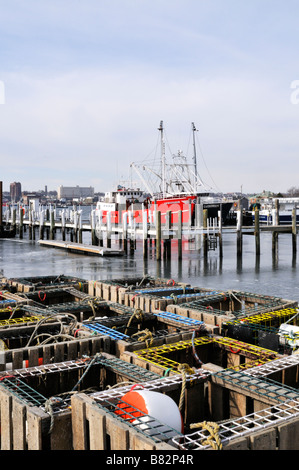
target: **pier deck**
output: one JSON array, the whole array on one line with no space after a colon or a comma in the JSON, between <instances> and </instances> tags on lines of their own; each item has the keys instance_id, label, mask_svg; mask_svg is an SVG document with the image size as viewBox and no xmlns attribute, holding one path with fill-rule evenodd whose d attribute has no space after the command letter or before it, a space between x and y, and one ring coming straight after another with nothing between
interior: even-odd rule
<instances>
[{"instance_id":1,"label":"pier deck","mask_svg":"<svg viewBox=\"0 0 299 470\"><path fill-rule=\"evenodd\" d=\"M198 251L202 250L205 256L211 251L219 250L219 257L223 258L223 238L230 234L236 234L237 256L242 255L242 242L243 236L250 235L255 238L256 255L260 256L261 243L260 238L267 233L272 235L272 250L273 254L277 252L279 235L286 235L291 236L291 245L294 256L297 250L297 235L299 226L297 222L295 211L293 211L291 224L285 225L278 225L274 220L272 225L265 225L259 222L259 211L255 212L255 219L251 226L243 225L243 213L241 209L236 210L236 226L222 226L221 210L214 219L208 218L208 211L204 209L202 204L196 204L194 211L195 217L183 222L182 211L173 211L169 210L165 213L158 211L149 215L145 210L118 212L99 213L92 209L90 216L90 222L82 219L81 211L75 211L72 217L66 218L66 214L58 214L53 210L46 216L43 211L33 216L32 212L24 215L22 210L7 210L3 220L5 228L9 228L23 239L23 231L29 230L29 240L36 240L35 231L39 232L37 236L39 240L44 240L45 236L48 240L53 242L56 237L56 233L60 231L60 237L64 243L68 237L71 243L59 246L65 249L77 253L95 254L100 256L128 253L133 253L138 239L142 241L144 258L148 257L148 245L155 243L155 256L157 260L171 257L171 249L172 241L177 243L177 257L182 260L183 240L194 240ZM90 233L92 248L80 247L83 242L83 233ZM111 250L112 240L119 244L120 251ZM80 243L75 245L74 241Z\"/></svg>"},{"instance_id":2,"label":"pier deck","mask_svg":"<svg viewBox=\"0 0 299 470\"><path fill-rule=\"evenodd\" d=\"M76 253L80 254L98 256L120 256L124 254L124 251L119 249L104 247L99 247L91 245L83 244L79 243L58 241L48 240L39 240L38 243L42 246L53 248L63 249L67 251Z\"/></svg>"}]
</instances>

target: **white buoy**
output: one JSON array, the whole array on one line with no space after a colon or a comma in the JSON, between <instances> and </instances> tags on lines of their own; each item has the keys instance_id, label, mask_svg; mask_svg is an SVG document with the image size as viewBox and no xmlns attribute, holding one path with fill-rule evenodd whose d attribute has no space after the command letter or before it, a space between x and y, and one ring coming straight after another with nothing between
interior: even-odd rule
<instances>
[{"instance_id":1,"label":"white buoy","mask_svg":"<svg viewBox=\"0 0 299 470\"><path fill-rule=\"evenodd\" d=\"M130 421L131 423L136 424L142 429L147 429L158 424L158 422L170 427L180 433L183 433L183 420L179 408L173 399L168 396L161 393L147 390L131 390L120 398L125 403L119 402L117 406L116 414L121 415L122 418ZM154 421L150 418L154 418L159 421ZM135 408L141 410L136 412Z\"/></svg>"}]
</instances>

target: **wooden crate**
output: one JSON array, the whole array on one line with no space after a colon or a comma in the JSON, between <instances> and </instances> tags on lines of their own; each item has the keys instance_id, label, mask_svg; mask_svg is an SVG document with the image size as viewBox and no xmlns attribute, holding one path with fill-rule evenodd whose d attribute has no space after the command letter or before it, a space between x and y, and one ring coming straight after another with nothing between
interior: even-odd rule
<instances>
[{"instance_id":1,"label":"wooden crate","mask_svg":"<svg viewBox=\"0 0 299 470\"><path fill-rule=\"evenodd\" d=\"M62 276L39 276L35 277L15 278L6 278L5 282L8 287L13 292L21 292L25 293L34 291L39 290L43 291L49 289L53 289L53 287L74 287L84 292L88 292L88 281L80 278L61 275Z\"/></svg>"},{"instance_id":2,"label":"wooden crate","mask_svg":"<svg viewBox=\"0 0 299 470\"><path fill-rule=\"evenodd\" d=\"M73 446L74 450L165 450L176 450L173 446L162 443L155 443L150 439L133 430L128 426L120 422L101 409L94 403L93 399L85 395L79 394L72 398L72 418L73 440Z\"/></svg>"},{"instance_id":3,"label":"wooden crate","mask_svg":"<svg viewBox=\"0 0 299 470\"><path fill-rule=\"evenodd\" d=\"M212 363L224 369L229 368L239 370L245 370L270 361L277 359L282 356L273 351L268 350L229 338L224 338L218 335L204 336L199 336L193 339L190 338L191 332L190 336L182 341L159 345L150 348L138 349L137 348L133 351L124 350L120 356L121 359L138 365L154 372L162 376L166 373L173 374L177 374L182 364L187 364L191 368L204 368L206 363ZM196 347L197 355L193 354ZM201 360L201 364L197 361Z\"/></svg>"},{"instance_id":4,"label":"wooden crate","mask_svg":"<svg viewBox=\"0 0 299 470\"><path fill-rule=\"evenodd\" d=\"M0 438L1 450L73 450L72 433L71 407L66 405L62 408L55 411L52 422L50 413L45 411L45 405L47 398L45 392L56 398L72 391L74 383L78 383L82 376L82 371L87 370L88 364L83 361L73 361L41 366L35 368L19 370L11 374L3 372L0 376L0 419L1 433ZM86 375L88 383L96 383L98 388L103 390L107 387L128 381L132 383L155 380L158 376L152 373L147 373L142 369L135 366L133 367L107 354L102 354L99 362L93 364L93 370L89 369ZM7 386L5 379L10 380L14 379L13 386ZM27 389L22 394L25 384ZM39 401L39 405L35 402Z\"/></svg>"},{"instance_id":5,"label":"wooden crate","mask_svg":"<svg viewBox=\"0 0 299 470\"><path fill-rule=\"evenodd\" d=\"M114 391L100 392L87 396L84 394L78 394L72 397L72 414L73 446L75 450L176 450L170 439L162 440L150 438L135 427L106 409L100 404L111 400L111 403L116 402L125 393L130 390L130 387L123 387ZM184 408L181 410L184 421L187 425L194 420L199 420L204 418L204 404L205 385L208 375L204 377L195 374L188 378L186 386L184 390ZM182 380L179 376L174 378L164 378L149 382L143 384L145 389L168 394L178 405L182 391Z\"/></svg>"},{"instance_id":6,"label":"wooden crate","mask_svg":"<svg viewBox=\"0 0 299 470\"><path fill-rule=\"evenodd\" d=\"M61 414L55 418L54 426L51 433L47 435L50 425L50 416L39 408L34 406L29 406L17 397L0 387L0 409L1 431L1 450L44 450L45 444L48 449L55 450L67 450L71 449L72 442L71 417L71 411L69 410Z\"/></svg>"},{"instance_id":7,"label":"wooden crate","mask_svg":"<svg viewBox=\"0 0 299 470\"><path fill-rule=\"evenodd\" d=\"M19 369L25 367L33 367L42 364L47 364L76 359L84 356L92 356L98 352L104 351L109 352L110 348L110 339L107 337L94 336L86 339L75 339L72 341L68 341L52 344L48 344L24 348L0 351L0 371Z\"/></svg>"}]
</instances>

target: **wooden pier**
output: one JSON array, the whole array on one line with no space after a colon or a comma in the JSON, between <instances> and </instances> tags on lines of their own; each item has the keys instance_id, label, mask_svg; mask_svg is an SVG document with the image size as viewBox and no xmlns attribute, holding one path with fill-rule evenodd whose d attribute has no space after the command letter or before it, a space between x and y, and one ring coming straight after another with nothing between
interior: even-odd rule
<instances>
[{"instance_id":1,"label":"wooden pier","mask_svg":"<svg viewBox=\"0 0 299 470\"><path fill-rule=\"evenodd\" d=\"M124 251L111 248L103 247L97 247L92 245L88 245L80 243L68 242L45 240L39 240L38 243L42 246L54 248L62 249L69 252L80 254L95 256L120 256L124 254Z\"/></svg>"},{"instance_id":2,"label":"wooden pier","mask_svg":"<svg viewBox=\"0 0 299 470\"><path fill-rule=\"evenodd\" d=\"M243 226L243 213L241 209L236 208L237 221L235 226L223 226L220 210L217 218L208 219L208 211L200 204L196 204L194 210L195 215L193 219L183 223L183 211L161 213L161 211L156 211L150 214L143 208L137 211L131 210L115 213L91 210L90 221L82 222L82 211L74 210L70 219L65 210L60 211L58 215L56 209L44 210L37 214L30 213L24 214L23 209L7 211L3 218L4 226L14 229L18 237L23 238L24 231L28 229L28 236L30 240L38 240L42 246L56 246L79 253L90 253L102 255L110 255L134 253L137 240L142 241L144 258L148 257L149 246L155 245L155 259L171 258L172 246L173 242L177 242L177 254L179 260L183 258L183 240L194 240L196 249L203 252L206 257L209 252L218 250L219 258L223 258L223 239L228 234L235 234L237 255L242 256L244 236L254 236L256 256L260 256L261 238L264 233L272 233L272 249L273 253L277 252L279 235L290 234L293 257L297 251L297 234L299 226L296 222L296 207L292 214L292 225L280 225L274 221L274 225L261 224L259 220L259 210L256 211L254 224L250 226ZM85 232L90 234L90 243L83 243L83 236ZM45 238L53 243L42 243ZM103 248L98 250L90 247L99 247ZM175 213L176 223L172 222ZM113 242L114 250L110 249ZM61 242L66 242L64 246Z\"/></svg>"}]
</instances>

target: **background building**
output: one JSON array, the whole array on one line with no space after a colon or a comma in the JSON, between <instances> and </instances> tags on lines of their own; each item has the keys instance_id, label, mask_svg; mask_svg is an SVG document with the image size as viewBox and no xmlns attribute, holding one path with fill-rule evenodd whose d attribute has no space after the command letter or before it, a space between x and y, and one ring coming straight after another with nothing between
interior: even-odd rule
<instances>
[{"instance_id":1,"label":"background building","mask_svg":"<svg viewBox=\"0 0 299 470\"><path fill-rule=\"evenodd\" d=\"M82 198L82 199L90 197L94 198L94 188L92 187L81 187L77 186L73 187L65 187L61 185L58 189L58 193L57 195L58 199L67 199Z\"/></svg>"},{"instance_id":2,"label":"background building","mask_svg":"<svg viewBox=\"0 0 299 470\"><path fill-rule=\"evenodd\" d=\"M10 184L10 197L12 202L16 202L20 200L22 196L21 185L21 183L19 182L15 182Z\"/></svg>"}]
</instances>

